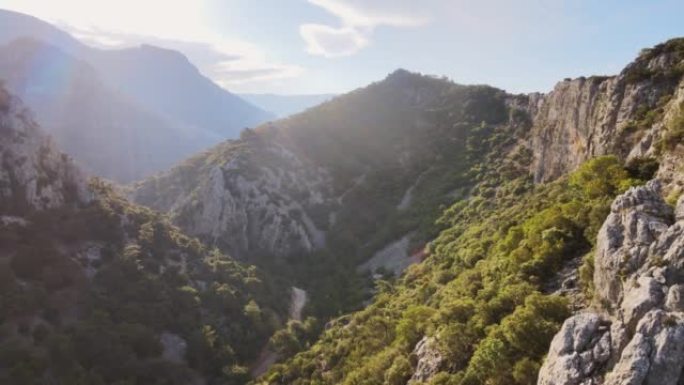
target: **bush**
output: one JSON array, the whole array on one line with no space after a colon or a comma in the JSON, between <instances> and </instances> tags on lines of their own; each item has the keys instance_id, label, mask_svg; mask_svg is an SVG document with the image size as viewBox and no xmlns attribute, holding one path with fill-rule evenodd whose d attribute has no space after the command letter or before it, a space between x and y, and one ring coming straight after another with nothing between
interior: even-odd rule
<instances>
[{"instance_id":1,"label":"bush","mask_svg":"<svg viewBox=\"0 0 684 385\"><path fill-rule=\"evenodd\" d=\"M628 162L625 168L631 178L639 179L644 180L649 180L653 178L659 167L659 162L655 158L649 157L638 157L634 158Z\"/></svg>"},{"instance_id":2,"label":"bush","mask_svg":"<svg viewBox=\"0 0 684 385\"><path fill-rule=\"evenodd\" d=\"M410 362L405 356L402 355L395 358L392 364L389 369L385 373L385 384L392 385L404 385L411 376L412 372L412 368Z\"/></svg>"},{"instance_id":3,"label":"bush","mask_svg":"<svg viewBox=\"0 0 684 385\"><path fill-rule=\"evenodd\" d=\"M604 156L589 160L570 176L570 185L580 189L589 199L595 199L604 196L615 196L619 191L623 191L637 182L630 178L627 172L615 156Z\"/></svg>"},{"instance_id":4,"label":"bush","mask_svg":"<svg viewBox=\"0 0 684 385\"><path fill-rule=\"evenodd\" d=\"M426 306L410 306L403 314L401 320L397 323L396 333L399 339L400 339L411 349L423 336L431 325L431 317L435 314L435 310Z\"/></svg>"}]
</instances>

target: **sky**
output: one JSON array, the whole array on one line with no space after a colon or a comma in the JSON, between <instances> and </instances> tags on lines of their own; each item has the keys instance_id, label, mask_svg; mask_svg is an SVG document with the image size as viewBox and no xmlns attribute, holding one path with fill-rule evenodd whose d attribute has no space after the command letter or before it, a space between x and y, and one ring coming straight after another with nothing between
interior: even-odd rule
<instances>
[{"instance_id":1,"label":"sky","mask_svg":"<svg viewBox=\"0 0 684 385\"><path fill-rule=\"evenodd\" d=\"M382 79L397 68L446 77L463 84L489 84L514 93L548 91L564 77L616 74L644 48L684 34L684 0L339 0L0 0L0 8L23 12L53 23L89 44L105 48L133 46L145 43L180 50L206 75L230 91L287 94L343 93Z\"/></svg>"}]
</instances>

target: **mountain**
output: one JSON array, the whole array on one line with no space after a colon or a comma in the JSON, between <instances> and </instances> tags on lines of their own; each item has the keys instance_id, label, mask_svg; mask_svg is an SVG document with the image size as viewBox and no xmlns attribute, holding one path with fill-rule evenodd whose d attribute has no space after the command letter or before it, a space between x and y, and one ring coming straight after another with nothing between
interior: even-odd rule
<instances>
[{"instance_id":1,"label":"mountain","mask_svg":"<svg viewBox=\"0 0 684 385\"><path fill-rule=\"evenodd\" d=\"M87 47L67 33L50 24L32 16L8 10L4 10L0 9L0 44L6 44L16 39L29 37L59 48L64 51L71 54L77 54L87 49Z\"/></svg>"},{"instance_id":2,"label":"mountain","mask_svg":"<svg viewBox=\"0 0 684 385\"><path fill-rule=\"evenodd\" d=\"M160 214L128 202L101 180L87 180L69 157L59 152L49 138L31 118L24 105L4 88L0 90L0 231L0 384L94 384L149 383L179 384L244 383L249 379L248 370L275 329L283 325L287 316L288 289L281 280L267 276L255 267L242 264L216 250L206 247L168 223Z\"/></svg>"},{"instance_id":3,"label":"mountain","mask_svg":"<svg viewBox=\"0 0 684 385\"><path fill-rule=\"evenodd\" d=\"M396 221L389 214L403 212L410 217L411 210L396 210L404 194L419 176L445 194L464 182L459 163L466 163L466 138L480 135L508 119L505 94L499 90L483 86L461 86L400 70L390 75L387 79L351 93L292 117L246 131L240 140L226 142L185 162L168 172L142 182L134 195L137 201L163 211L171 211L178 223L192 233L240 255L248 253L266 253L282 257L302 252L309 252L324 244L326 231L335 233L334 226L350 227L346 230L347 243L366 244L369 227L381 225L381 220ZM431 194L420 189L411 195ZM450 110L449 103L459 105L458 110ZM484 151L489 147L472 144Z\"/></svg>"},{"instance_id":4,"label":"mountain","mask_svg":"<svg viewBox=\"0 0 684 385\"><path fill-rule=\"evenodd\" d=\"M226 138L237 138L242 129L255 126L273 118L273 115L249 103L220 87L200 73L198 69L179 52L147 45L138 47L115 50L102 50L92 51L84 57L89 63L99 71L110 86L126 95L143 107L163 117L188 127L190 133L197 136L208 136L214 144Z\"/></svg>"},{"instance_id":5,"label":"mountain","mask_svg":"<svg viewBox=\"0 0 684 385\"><path fill-rule=\"evenodd\" d=\"M0 182L0 198L2 203L0 210L5 214L13 214L33 210L41 210L73 205L89 200L89 195L85 186L86 178L68 157L56 151L50 137L44 134L23 108L23 105L4 88L0 88L0 134L2 138L0 145L2 152Z\"/></svg>"},{"instance_id":6,"label":"mountain","mask_svg":"<svg viewBox=\"0 0 684 385\"><path fill-rule=\"evenodd\" d=\"M313 94L291 95L265 94L253 94L239 94L240 97L266 111L272 112L279 118L283 118L295 114L330 100L335 97L335 94Z\"/></svg>"},{"instance_id":7,"label":"mountain","mask_svg":"<svg viewBox=\"0 0 684 385\"><path fill-rule=\"evenodd\" d=\"M502 91L487 86L462 86L400 70L381 81L294 116L244 132L240 140L227 142L187 160L171 170L137 184L131 197L137 202L169 214L174 222L191 234L234 255L291 278L310 292L312 313L322 317L357 307L365 294L362 283L353 278L360 265L392 243L401 242L400 253L414 254L438 231L432 222L441 207L463 197L476 181L469 169L492 154L516 146L516 134L528 124L516 116L510 118L506 109L507 97ZM517 160L509 163L510 173L522 173ZM499 132L498 141L483 142L481 137ZM401 264L407 259L395 253L388 258Z\"/></svg>"},{"instance_id":8,"label":"mountain","mask_svg":"<svg viewBox=\"0 0 684 385\"><path fill-rule=\"evenodd\" d=\"M675 39L644 51L617 76L570 79L561 82L548 94L511 95L490 86L460 86L443 79L398 70L380 81L288 118L245 131L239 140L225 142L135 186L132 199L169 214L174 223L202 240L293 279L311 294L310 313L330 322L313 346L292 328L280 331L272 344L285 358L255 383L284 384L325 383L336 384L534 384L552 384L605 383L678 383L684 359L673 348L682 342L677 302L679 227L666 203L674 205L684 186L682 170L684 40ZM370 268L374 270L373 299L364 298L358 272ZM576 312L595 314L564 320Z\"/></svg>"},{"instance_id":9,"label":"mountain","mask_svg":"<svg viewBox=\"0 0 684 385\"><path fill-rule=\"evenodd\" d=\"M197 151L212 142L208 140L200 140L187 129L150 112L120 93L112 90L107 86L92 66L52 46L30 39L20 39L0 48L0 73L6 86L23 99L31 106L36 118L54 138L57 144L71 155L91 173L123 182L145 176L167 167L177 161L179 157Z\"/></svg>"},{"instance_id":10,"label":"mountain","mask_svg":"<svg viewBox=\"0 0 684 385\"><path fill-rule=\"evenodd\" d=\"M221 88L205 77L180 53L151 46L113 50L100 50L83 45L66 33L33 17L8 11L0 11L0 44L4 44L0 75L10 89L24 99L35 113L37 119L64 149L92 173L121 182L129 182L165 169L191 154L228 138L237 137L242 129L268 120L273 116Z\"/></svg>"}]
</instances>

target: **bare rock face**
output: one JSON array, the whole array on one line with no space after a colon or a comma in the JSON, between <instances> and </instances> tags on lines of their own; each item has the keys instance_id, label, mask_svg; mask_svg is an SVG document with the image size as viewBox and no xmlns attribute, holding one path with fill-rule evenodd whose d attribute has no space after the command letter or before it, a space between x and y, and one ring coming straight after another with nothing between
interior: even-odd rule
<instances>
[{"instance_id":1,"label":"bare rock face","mask_svg":"<svg viewBox=\"0 0 684 385\"><path fill-rule=\"evenodd\" d=\"M311 165L277 142L260 139L264 142L254 145L252 151L244 154L238 150L227 156L225 162L198 160L207 164L208 170L190 169L189 173L200 173L208 177L195 185L169 186L155 183L154 179L147 181L136 190L133 200L158 210L173 213L174 221L187 232L202 239L206 242L227 249L235 257L263 253L277 257L310 251L325 246L325 232L315 223L310 213L317 207L331 203L328 197L329 177L325 172ZM172 194L157 193L169 188L180 188L179 192ZM171 181L175 184L184 185L185 181ZM174 197L167 201L158 199L169 196Z\"/></svg>"},{"instance_id":2,"label":"bare rock face","mask_svg":"<svg viewBox=\"0 0 684 385\"><path fill-rule=\"evenodd\" d=\"M418 384L425 383L440 371L444 362L444 358L438 349L434 338L427 337L423 337L416 345L412 354L417 358L417 362L415 370L408 384Z\"/></svg>"},{"instance_id":3,"label":"bare rock face","mask_svg":"<svg viewBox=\"0 0 684 385\"><path fill-rule=\"evenodd\" d=\"M613 202L610 213L599 234L595 259L594 283L598 306L603 309L600 314L594 311L578 314L567 320L552 342L547 358L540 372L538 384L551 385L607 384L614 385L677 385L683 382L684 354L684 302L682 298L684 285L684 217L675 214L684 211L684 200L680 200L674 211L662 200L659 181L652 181L642 187L632 188Z\"/></svg>"},{"instance_id":4,"label":"bare rock face","mask_svg":"<svg viewBox=\"0 0 684 385\"><path fill-rule=\"evenodd\" d=\"M559 82L552 92L544 95L534 94L527 109L532 117L534 124L530 145L534 155L532 170L536 182L550 181L574 169L583 162L593 157L608 154L616 154L623 157L643 155L649 151L661 127L655 127L644 135L631 133L626 129L628 125L639 118L639 109L653 109L663 96L672 95L680 79L661 81L634 76L638 73L664 73L681 62L681 58L665 49L658 54L641 56L617 76L581 78Z\"/></svg>"},{"instance_id":5,"label":"bare rock face","mask_svg":"<svg viewBox=\"0 0 684 385\"><path fill-rule=\"evenodd\" d=\"M596 246L594 279L596 292L600 300L610 303L619 303L624 292L622 281L617 277L624 277L632 273L642 266L647 258L650 245L657 239L660 234L667 230L672 221L672 209L660 198L661 190L660 182L652 181L644 187L632 188L624 194L616 198L611 207L611 212L599 232Z\"/></svg>"},{"instance_id":6,"label":"bare rock face","mask_svg":"<svg viewBox=\"0 0 684 385\"><path fill-rule=\"evenodd\" d=\"M611 343L608 323L595 313L582 313L574 316L565 321L560 331L553 339L550 348L549 357L555 357L555 359L546 361L539 375L538 385L546 385L568 384L566 385L593 384L593 376L598 369L607 362L610 357Z\"/></svg>"},{"instance_id":7,"label":"bare rock face","mask_svg":"<svg viewBox=\"0 0 684 385\"><path fill-rule=\"evenodd\" d=\"M83 202L89 199L85 177L67 156L57 151L49 137L43 134L21 102L0 87L0 212L18 214L30 210L55 208L66 204Z\"/></svg>"},{"instance_id":8,"label":"bare rock face","mask_svg":"<svg viewBox=\"0 0 684 385\"><path fill-rule=\"evenodd\" d=\"M621 353L620 359L612 370L606 377L605 385L646 384L669 384L674 385L678 384L684 363L684 350L682 346L684 339L684 321L681 314L677 313L671 314L662 310L652 310L641 319L631 340Z\"/></svg>"}]
</instances>

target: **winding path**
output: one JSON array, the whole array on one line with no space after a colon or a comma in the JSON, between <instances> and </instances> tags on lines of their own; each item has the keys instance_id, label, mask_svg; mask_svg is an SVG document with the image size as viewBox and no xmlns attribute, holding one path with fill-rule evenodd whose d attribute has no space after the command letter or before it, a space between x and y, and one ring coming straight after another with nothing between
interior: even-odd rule
<instances>
[{"instance_id":1,"label":"winding path","mask_svg":"<svg viewBox=\"0 0 684 385\"><path fill-rule=\"evenodd\" d=\"M253 378L256 378L264 374L278 359L277 353L273 352L268 349L268 342L263 348L257 360L252 367L250 372ZM308 297L307 292L304 290L296 287L292 287L291 294L291 300L288 315L291 320L301 321L303 308L306 304Z\"/></svg>"}]
</instances>

